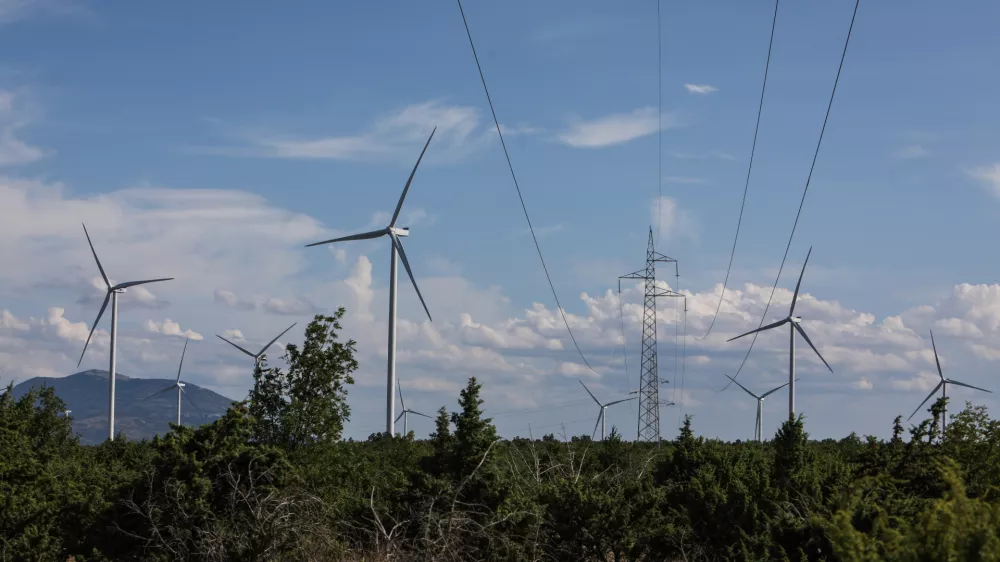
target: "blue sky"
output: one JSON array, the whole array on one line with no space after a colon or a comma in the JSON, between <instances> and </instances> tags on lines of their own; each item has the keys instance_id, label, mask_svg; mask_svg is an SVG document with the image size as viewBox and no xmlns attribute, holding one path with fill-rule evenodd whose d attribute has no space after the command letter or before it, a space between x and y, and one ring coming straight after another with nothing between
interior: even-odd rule
<instances>
[{"instance_id":1,"label":"blue sky","mask_svg":"<svg viewBox=\"0 0 1000 562\"><path fill-rule=\"evenodd\" d=\"M402 213L413 229L405 246L436 322L425 325L411 287L401 284L401 314L413 331L401 337L400 379L414 386L412 402L429 411L454 402L455 390L469 373L483 378L493 411L534 410L497 420L507 434L566 421L568 433L589 432L593 415L585 401L557 411L543 405L581 399L575 355L558 318L525 224L455 3L196 3L106 5L56 0L0 1L0 167L8 248L0 288L9 341L33 341L0 354L0 364L18 377L74 372L79 325L93 322L93 267L78 223L86 219L107 267L122 276L171 274L179 279L123 304L123 330L134 331L134 350L123 348L124 373L150 377L168 369L181 342L164 334L167 318L202 335L237 329L255 343L312 313L343 304L351 311L350 333L362 346L362 372L352 396L355 435L367 435L379 422L388 250L383 241L305 250L302 245L338 233L382 226L431 127L440 127ZM789 287L810 244L815 247L803 289L814 298L811 335L839 374L798 388L814 434L887 433L893 416L873 410L887 401L908 416L927 383L927 329L939 324L940 347L953 350L959 380L989 387L999 357L1000 293L991 254L1000 195L997 84L992 72L1000 47L993 29L1000 7L990 2L969 2L959 11L924 2L863 2L812 186L781 287ZM525 198L563 304L573 315L584 350L604 375L590 381L606 395L619 395L637 384L638 324L628 320L629 384L624 381L616 300L607 294L620 274L640 268L658 191L656 3L468 3L466 11ZM691 334L704 334L725 272L747 166L773 6L764 2L663 3L662 234L658 250L680 259L682 289L691 291ZM738 364L746 347L717 341L755 326L764 307L753 287L769 288L784 248L818 135L853 5L852 1L781 5L755 165L730 288L738 308L723 316L712 339L690 343L687 407L707 434L731 438L743 435L728 413L743 397L711 392ZM238 359L206 339L192 364L190 380L236 397L249 385ZM760 388L779 384L785 367L781 338L762 338L745 375ZM662 377L673 379L673 304L663 305ZM837 422L824 397L833 392L857 409L855 428ZM608 420L634 428L626 407ZM85 363L103 366L100 342ZM764 416L776 423L782 398ZM642 302L627 286L626 306ZM868 363L850 349L872 349Z\"/></svg>"}]
</instances>

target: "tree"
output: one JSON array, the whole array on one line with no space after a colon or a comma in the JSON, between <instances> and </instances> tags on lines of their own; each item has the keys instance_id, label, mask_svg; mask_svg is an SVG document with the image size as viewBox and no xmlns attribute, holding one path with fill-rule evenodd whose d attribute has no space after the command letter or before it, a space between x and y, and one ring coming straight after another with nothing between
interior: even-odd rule
<instances>
[{"instance_id":1,"label":"tree","mask_svg":"<svg viewBox=\"0 0 1000 562\"><path fill-rule=\"evenodd\" d=\"M340 438L345 422L349 420L350 410L346 400L347 392L346 386L354 383L351 375L359 366L354 357L356 342L352 340L341 342L338 335L345 310L342 306L332 316L316 315L305 330L305 339L301 351L294 343L286 346L287 373L278 368L265 369L255 373L255 385L251 393L251 413L258 421L257 440L293 449L307 443L336 441Z\"/></svg>"},{"instance_id":2,"label":"tree","mask_svg":"<svg viewBox=\"0 0 1000 562\"><path fill-rule=\"evenodd\" d=\"M477 381L475 377L471 377L465 389L461 391L459 401L461 411L452 414L451 422L455 425L454 442L454 447L456 475L462 476L470 474L479 464L489 448L497 438L496 430L490 418L483 418L481 407L483 401L480 397L481 386Z\"/></svg>"}]
</instances>

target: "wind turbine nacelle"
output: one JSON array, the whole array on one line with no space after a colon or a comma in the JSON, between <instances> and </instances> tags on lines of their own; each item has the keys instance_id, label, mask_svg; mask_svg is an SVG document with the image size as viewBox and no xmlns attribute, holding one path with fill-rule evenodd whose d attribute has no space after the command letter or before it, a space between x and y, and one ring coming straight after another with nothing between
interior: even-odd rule
<instances>
[{"instance_id":1,"label":"wind turbine nacelle","mask_svg":"<svg viewBox=\"0 0 1000 562\"><path fill-rule=\"evenodd\" d=\"M800 324L802 320L801 317L791 317L790 316L789 321L795 324Z\"/></svg>"},{"instance_id":2,"label":"wind turbine nacelle","mask_svg":"<svg viewBox=\"0 0 1000 562\"><path fill-rule=\"evenodd\" d=\"M177 385L175 386L180 387L185 387L186 385L186 384L182 382L179 382L175 384Z\"/></svg>"},{"instance_id":3,"label":"wind turbine nacelle","mask_svg":"<svg viewBox=\"0 0 1000 562\"><path fill-rule=\"evenodd\" d=\"M389 230L398 237L407 237L409 232L407 227L390 227Z\"/></svg>"}]
</instances>

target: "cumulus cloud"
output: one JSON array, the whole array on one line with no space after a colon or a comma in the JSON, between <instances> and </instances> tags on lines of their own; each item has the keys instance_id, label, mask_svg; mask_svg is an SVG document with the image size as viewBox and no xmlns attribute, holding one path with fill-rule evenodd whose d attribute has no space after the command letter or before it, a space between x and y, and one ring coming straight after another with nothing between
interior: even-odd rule
<instances>
[{"instance_id":1,"label":"cumulus cloud","mask_svg":"<svg viewBox=\"0 0 1000 562\"><path fill-rule=\"evenodd\" d=\"M145 329L150 332L159 333L170 336L175 336L188 338L192 340L199 341L204 339L202 335L190 329L182 330L179 324L167 318L162 322L156 322L150 319L145 322Z\"/></svg>"},{"instance_id":2,"label":"cumulus cloud","mask_svg":"<svg viewBox=\"0 0 1000 562\"><path fill-rule=\"evenodd\" d=\"M676 200L666 196L655 198L651 205L651 222L653 226L654 232L659 232L662 238L668 241L686 238L691 239L698 239L698 224L693 214L689 211L680 208Z\"/></svg>"},{"instance_id":3,"label":"cumulus cloud","mask_svg":"<svg viewBox=\"0 0 1000 562\"><path fill-rule=\"evenodd\" d=\"M41 159L44 155L42 149L30 145L18 138L17 133L31 122L31 115L28 109L21 108L18 98L13 92L0 89L0 166L11 166L27 164ZM12 7L10 1L0 1L0 24L4 21L5 16L18 11ZM23 3L15 1L13 6ZM27 5L32 2L22 2Z\"/></svg>"},{"instance_id":4,"label":"cumulus cloud","mask_svg":"<svg viewBox=\"0 0 1000 562\"><path fill-rule=\"evenodd\" d=\"M660 126L658 111L652 107L644 107L628 113L612 114L587 121L580 119L570 125L570 127L558 135L559 140L569 146L576 148L596 148L622 144L657 132ZM663 128L667 129L680 126L676 116L668 113L663 115Z\"/></svg>"},{"instance_id":5,"label":"cumulus cloud","mask_svg":"<svg viewBox=\"0 0 1000 562\"><path fill-rule=\"evenodd\" d=\"M687 91L692 94L699 95L707 95L718 91L718 88L707 84L695 84L685 83L684 86Z\"/></svg>"},{"instance_id":6,"label":"cumulus cloud","mask_svg":"<svg viewBox=\"0 0 1000 562\"><path fill-rule=\"evenodd\" d=\"M256 304L252 302L240 299L234 292L224 289L216 289L213 295L215 303L220 303L232 308L247 310L252 310L256 308Z\"/></svg>"},{"instance_id":7,"label":"cumulus cloud","mask_svg":"<svg viewBox=\"0 0 1000 562\"><path fill-rule=\"evenodd\" d=\"M860 389L865 390L869 390L873 389L873 384L867 377L863 376L855 381L855 386Z\"/></svg>"}]
</instances>

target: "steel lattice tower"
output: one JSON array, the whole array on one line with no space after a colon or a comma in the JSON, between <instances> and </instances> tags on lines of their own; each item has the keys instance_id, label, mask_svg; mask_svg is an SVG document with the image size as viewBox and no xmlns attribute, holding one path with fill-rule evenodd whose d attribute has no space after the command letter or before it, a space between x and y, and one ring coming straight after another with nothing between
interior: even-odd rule
<instances>
[{"instance_id":1,"label":"steel lattice tower","mask_svg":"<svg viewBox=\"0 0 1000 562\"><path fill-rule=\"evenodd\" d=\"M644 300L642 350L639 395L639 407L637 441L659 442L661 434L660 429L659 411L661 404L659 397L659 381L657 350L656 297L680 297L684 296L668 289L660 289L656 288L655 263L672 263L676 264L676 260L655 251L652 227L650 227L646 256L646 265L644 269L620 277L620 279L641 279L645 281Z\"/></svg>"}]
</instances>

